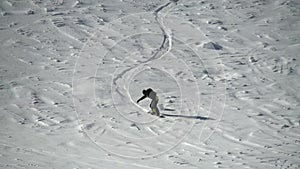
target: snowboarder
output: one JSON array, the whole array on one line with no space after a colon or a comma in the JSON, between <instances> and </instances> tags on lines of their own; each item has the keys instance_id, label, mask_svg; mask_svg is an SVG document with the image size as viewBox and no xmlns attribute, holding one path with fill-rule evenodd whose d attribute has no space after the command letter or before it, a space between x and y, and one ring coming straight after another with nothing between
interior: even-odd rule
<instances>
[{"instance_id":1,"label":"snowboarder","mask_svg":"<svg viewBox=\"0 0 300 169\"><path fill-rule=\"evenodd\" d=\"M140 99L137 100L137 103L140 103L138 102L146 98L147 97L151 99L152 99L150 106L151 110L151 114L153 114L159 116L160 116L160 113L158 107L157 108L158 100L159 100L157 95L156 92L155 92L150 88L146 89L148 90L144 90L142 91L143 95Z\"/></svg>"}]
</instances>

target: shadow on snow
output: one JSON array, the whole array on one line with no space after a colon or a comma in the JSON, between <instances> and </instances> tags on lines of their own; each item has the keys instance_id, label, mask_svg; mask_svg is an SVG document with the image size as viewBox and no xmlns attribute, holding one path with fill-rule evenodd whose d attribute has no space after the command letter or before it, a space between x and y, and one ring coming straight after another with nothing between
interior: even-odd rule
<instances>
[{"instance_id":1,"label":"shadow on snow","mask_svg":"<svg viewBox=\"0 0 300 169\"><path fill-rule=\"evenodd\" d=\"M162 113L162 115L169 117L176 117L183 118L192 119L207 120L215 120L215 119L207 117L199 116L191 116L183 115L169 114Z\"/></svg>"}]
</instances>

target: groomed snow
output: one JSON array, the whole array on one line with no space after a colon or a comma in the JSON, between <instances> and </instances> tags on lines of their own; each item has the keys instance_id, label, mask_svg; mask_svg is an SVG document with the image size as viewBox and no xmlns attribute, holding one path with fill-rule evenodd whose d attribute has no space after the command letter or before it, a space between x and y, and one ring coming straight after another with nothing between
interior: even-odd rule
<instances>
[{"instance_id":1,"label":"groomed snow","mask_svg":"<svg viewBox=\"0 0 300 169\"><path fill-rule=\"evenodd\" d=\"M299 63L300 41L299 2L295 0L169 0L154 0L150 1L120 0L1 0L0 5L0 52L0 168L44 168L63 169L67 168L120 169L200 169L222 168L239 169L243 168L264 169L300 169L300 75ZM159 118L148 113L150 100L144 100L137 105L136 100L142 96L141 90L152 87L159 95L159 107L165 118Z\"/></svg>"}]
</instances>

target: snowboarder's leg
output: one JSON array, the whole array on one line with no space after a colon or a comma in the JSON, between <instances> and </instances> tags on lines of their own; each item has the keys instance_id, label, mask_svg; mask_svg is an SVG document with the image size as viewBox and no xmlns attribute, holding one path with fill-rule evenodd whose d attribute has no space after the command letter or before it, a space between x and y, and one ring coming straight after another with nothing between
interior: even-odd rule
<instances>
[{"instance_id":1,"label":"snowboarder's leg","mask_svg":"<svg viewBox=\"0 0 300 169\"><path fill-rule=\"evenodd\" d=\"M153 115L154 114L158 116L160 116L160 114L159 110L157 106L158 102L158 98L156 95L155 99L153 99L150 105L150 107Z\"/></svg>"}]
</instances>

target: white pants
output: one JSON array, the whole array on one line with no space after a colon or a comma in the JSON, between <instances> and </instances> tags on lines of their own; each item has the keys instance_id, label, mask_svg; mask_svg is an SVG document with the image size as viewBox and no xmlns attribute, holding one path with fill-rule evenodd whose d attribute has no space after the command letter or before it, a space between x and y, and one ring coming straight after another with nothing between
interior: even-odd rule
<instances>
[{"instance_id":1,"label":"white pants","mask_svg":"<svg viewBox=\"0 0 300 169\"><path fill-rule=\"evenodd\" d=\"M152 113L153 114L158 115L159 117L160 113L159 110L157 106L159 98L158 100L158 96L155 96L155 99L152 100L150 106Z\"/></svg>"}]
</instances>

